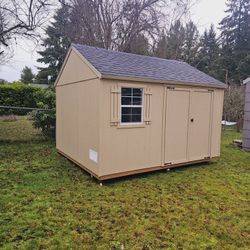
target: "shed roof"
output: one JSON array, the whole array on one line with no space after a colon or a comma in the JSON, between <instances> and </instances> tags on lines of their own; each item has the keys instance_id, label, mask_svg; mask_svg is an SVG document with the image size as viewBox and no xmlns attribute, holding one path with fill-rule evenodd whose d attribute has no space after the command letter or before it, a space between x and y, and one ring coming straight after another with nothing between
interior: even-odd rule
<instances>
[{"instance_id":1,"label":"shed roof","mask_svg":"<svg viewBox=\"0 0 250 250\"><path fill-rule=\"evenodd\" d=\"M175 60L170 60L154 57L139 55L99 48L78 44L72 44L72 47L76 49L100 74L102 78L132 79L143 80L165 83L163 82L176 82L188 85L192 84L197 85L205 85L213 87L219 87L223 88L227 85L204 73L184 62Z\"/></svg>"}]
</instances>

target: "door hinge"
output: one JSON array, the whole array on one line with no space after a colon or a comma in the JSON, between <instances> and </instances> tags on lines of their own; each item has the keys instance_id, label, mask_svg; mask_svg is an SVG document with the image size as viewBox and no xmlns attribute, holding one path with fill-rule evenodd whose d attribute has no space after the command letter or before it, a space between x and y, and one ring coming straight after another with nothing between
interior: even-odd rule
<instances>
[{"instance_id":1,"label":"door hinge","mask_svg":"<svg viewBox=\"0 0 250 250\"><path fill-rule=\"evenodd\" d=\"M174 90L175 88L176 87L168 86L167 85L167 89Z\"/></svg>"},{"instance_id":2,"label":"door hinge","mask_svg":"<svg viewBox=\"0 0 250 250\"><path fill-rule=\"evenodd\" d=\"M208 89L209 92L214 92L214 90L212 89Z\"/></svg>"},{"instance_id":3,"label":"door hinge","mask_svg":"<svg viewBox=\"0 0 250 250\"><path fill-rule=\"evenodd\" d=\"M168 166L174 164L172 162L168 162L168 163L163 164L166 166Z\"/></svg>"}]
</instances>

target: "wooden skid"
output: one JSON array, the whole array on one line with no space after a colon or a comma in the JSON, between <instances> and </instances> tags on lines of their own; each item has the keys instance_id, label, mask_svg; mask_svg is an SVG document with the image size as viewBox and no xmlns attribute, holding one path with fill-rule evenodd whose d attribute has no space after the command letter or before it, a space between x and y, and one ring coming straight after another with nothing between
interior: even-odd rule
<instances>
[{"instance_id":1,"label":"wooden skid","mask_svg":"<svg viewBox=\"0 0 250 250\"><path fill-rule=\"evenodd\" d=\"M152 172L159 170L168 169L184 166L196 164L201 163L210 162L214 160L218 160L220 158L218 157L208 158L199 160L186 162L175 164L168 165L162 166L158 166L154 167L146 168L135 170L118 173L101 176L96 175L96 174L89 170L89 169L70 157L68 155L57 149L58 153L65 157L71 161L90 174L98 180L100 181L113 179L116 178L139 174L143 173Z\"/></svg>"}]
</instances>

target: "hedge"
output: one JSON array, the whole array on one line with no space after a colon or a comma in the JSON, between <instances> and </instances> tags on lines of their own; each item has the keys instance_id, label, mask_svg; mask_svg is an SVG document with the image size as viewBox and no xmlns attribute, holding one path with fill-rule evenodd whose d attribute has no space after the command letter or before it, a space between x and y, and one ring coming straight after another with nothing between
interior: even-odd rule
<instances>
[{"instance_id":1,"label":"hedge","mask_svg":"<svg viewBox=\"0 0 250 250\"><path fill-rule=\"evenodd\" d=\"M6 84L0 85L0 105L3 106L27 107L35 108L39 106L37 106L38 101L36 98L36 93L40 92L41 90L40 88L27 85L20 82L16 82L12 84ZM23 110L14 110L0 108L0 115L9 114L24 115L31 111Z\"/></svg>"}]
</instances>

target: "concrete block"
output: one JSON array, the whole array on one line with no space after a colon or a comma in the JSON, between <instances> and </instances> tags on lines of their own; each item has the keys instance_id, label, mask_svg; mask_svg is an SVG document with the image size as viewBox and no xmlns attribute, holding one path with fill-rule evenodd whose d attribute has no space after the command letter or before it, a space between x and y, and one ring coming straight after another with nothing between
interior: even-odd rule
<instances>
[{"instance_id":1,"label":"concrete block","mask_svg":"<svg viewBox=\"0 0 250 250\"><path fill-rule=\"evenodd\" d=\"M247 84L246 85L246 92L250 93L250 83L249 83Z\"/></svg>"},{"instance_id":2,"label":"concrete block","mask_svg":"<svg viewBox=\"0 0 250 250\"><path fill-rule=\"evenodd\" d=\"M243 124L243 130L250 130L250 122L245 120Z\"/></svg>"},{"instance_id":3,"label":"concrete block","mask_svg":"<svg viewBox=\"0 0 250 250\"><path fill-rule=\"evenodd\" d=\"M244 108L245 112L246 112L250 111L250 100L249 102L245 102L245 110Z\"/></svg>"},{"instance_id":4,"label":"concrete block","mask_svg":"<svg viewBox=\"0 0 250 250\"><path fill-rule=\"evenodd\" d=\"M250 130L243 130L243 138L248 139L250 139Z\"/></svg>"},{"instance_id":5,"label":"concrete block","mask_svg":"<svg viewBox=\"0 0 250 250\"><path fill-rule=\"evenodd\" d=\"M244 114L244 119L245 121L249 121L250 123L250 111L246 111Z\"/></svg>"},{"instance_id":6,"label":"concrete block","mask_svg":"<svg viewBox=\"0 0 250 250\"><path fill-rule=\"evenodd\" d=\"M244 149L250 150L250 139L244 139L242 145Z\"/></svg>"}]
</instances>

